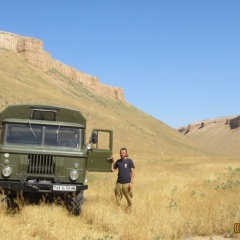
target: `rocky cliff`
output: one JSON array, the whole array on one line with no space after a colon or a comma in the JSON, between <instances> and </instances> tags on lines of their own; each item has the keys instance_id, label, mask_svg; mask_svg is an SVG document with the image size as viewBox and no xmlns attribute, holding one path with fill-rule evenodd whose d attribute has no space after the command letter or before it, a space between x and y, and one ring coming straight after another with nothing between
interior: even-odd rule
<instances>
[{"instance_id":1,"label":"rocky cliff","mask_svg":"<svg viewBox=\"0 0 240 240\"><path fill-rule=\"evenodd\" d=\"M233 157L240 156L240 137L239 139L240 131L240 115L235 116L223 117L213 119L205 120L193 123L179 129L177 130L187 137L195 141L200 144L206 149L210 152L218 155L227 156L231 156Z\"/></svg>"},{"instance_id":2,"label":"rocky cliff","mask_svg":"<svg viewBox=\"0 0 240 240\"><path fill-rule=\"evenodd\" d=\"M226 117L218 118L210 120L205 120L191 124L187 125L189 126L183 126L185 127L178 128L178 130L180 133L187 134L193 131L195 131L199 129L201 129L210 125L218 124L227 125L229 126L229 130L235 129L240 127L240 116L235 116L231 117Z\"/></svg>"},{"instance_id":3,"label":"rocky cliff","mask_svg":"<svg viewBox=\"0 0 240 240\"><path fill-rule=\"evenodd\" d=\"M63 74L74 81L81 83L97 93L107 95L121 102L125 102L124 94L124 90L122 88L101 84L98 78L82 72L72 68L61 62L52 58L51 59L51 54L43 50L43 43L41 40L29 37L22 36L11 33L0 31L0 48L8 49L15 52L21 56L36 67L40 69L45 72L54 69L59 72Z\"/></svg>"}]
</instances>

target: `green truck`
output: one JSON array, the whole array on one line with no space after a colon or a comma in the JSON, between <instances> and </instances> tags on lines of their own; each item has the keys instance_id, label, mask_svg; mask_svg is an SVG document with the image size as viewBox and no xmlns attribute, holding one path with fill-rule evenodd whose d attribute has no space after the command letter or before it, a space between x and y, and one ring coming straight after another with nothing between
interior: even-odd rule
<instances>
[{"instance_id":1,"label":"green truck","mask_svg":"<svg viewBox=\"0 0 240 240\"><path fill-rule=\"evenodd\" d=\"M86 120L80 111L58 106L44 105L18 104L20 105L10 105L0 113L0 187L3 191L5 195L8 208L12 209L17 207L16 198L20 193L23 198L38 200L44 196L50 199L60 199L71 213L79 216L84 196L84 190L88 190L87 181L87 172L111 172L111 160L113 145L113 131L105 129L93 129L89 141L86 141Z\"/></svg>"}]
</instances>

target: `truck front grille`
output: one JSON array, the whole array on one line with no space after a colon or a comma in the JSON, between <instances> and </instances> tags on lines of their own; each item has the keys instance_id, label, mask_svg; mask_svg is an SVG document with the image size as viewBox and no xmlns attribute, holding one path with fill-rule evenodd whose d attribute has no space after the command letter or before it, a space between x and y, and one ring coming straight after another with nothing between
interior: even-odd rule
<instances>
[{"instance_id":1,"label":"truck front grille","mask_svg":"<svg viewBox=\"0 0 240 240\"><path fill-rule=\"evenodd\" d=\"M27 173L29 174L33 174L50 175L55 175L55 161L53 158L53 156L45 155L35 155L31 154L29 155L28 156L28 166Z\"/></svg>"}]
</instances>

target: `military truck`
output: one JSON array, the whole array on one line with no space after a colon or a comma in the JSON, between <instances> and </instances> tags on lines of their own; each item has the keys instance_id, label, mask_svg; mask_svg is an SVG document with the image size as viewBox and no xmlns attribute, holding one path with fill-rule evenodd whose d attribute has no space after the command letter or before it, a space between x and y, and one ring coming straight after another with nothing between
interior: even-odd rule
<instances>
[{"instance_id":1,"label":"military truck","mask_svg":"<svg viewBox=\"0 0 240 240\"><path fill-rule=\"evenodd\" d=\"M113 144L113 131L104 129L93 129L89 141L86 141L86 120L80 111L58 106L24 104L26 105L10 105L0 113L0 188L4 191L8 208L17 208L16 197L20 194L25 199L40 199L43 195L49 199L61 199L64 204L73 214L80 215L84 190L88 190L87 181L87 172L111 172L111 160Z\"/></svg>"}]
</instances>

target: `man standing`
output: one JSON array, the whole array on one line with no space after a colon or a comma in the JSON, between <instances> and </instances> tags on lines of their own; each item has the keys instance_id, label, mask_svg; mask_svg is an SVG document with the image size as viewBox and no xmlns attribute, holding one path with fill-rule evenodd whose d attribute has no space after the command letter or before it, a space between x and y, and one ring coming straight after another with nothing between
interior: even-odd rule
<instances>
[{"instance_id":1,"label":"man standing","mask_svg":"<svg viewBox=\"0 0 240 240\"><path fill-rule=\"evenodd\" d=\"M120 206L120 203L123 195L124 195L127 201L128 205L128 212L131 212L132 202L132 191L134 176L134 169L135 167L133 162L132 159L128 158L127 148L121 148L120 151L120 156L121 158L114 163L114 159L112 162L112 171L114 171L118 168L118 176L115 188L115 194L117 202L117 205Z\"/></svg>"}]
</instances>

